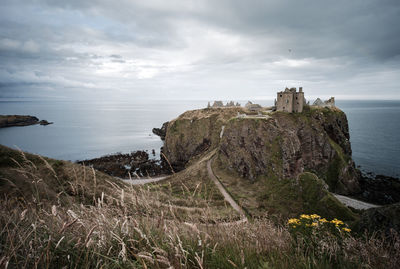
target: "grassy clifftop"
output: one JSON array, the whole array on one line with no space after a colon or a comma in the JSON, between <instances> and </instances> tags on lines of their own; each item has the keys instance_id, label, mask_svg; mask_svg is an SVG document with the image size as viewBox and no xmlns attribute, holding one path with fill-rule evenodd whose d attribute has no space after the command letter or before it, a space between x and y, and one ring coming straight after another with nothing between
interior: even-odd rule
<instances>
[{"instance_id":1,"label":"grassy clifftop","mask_svg":"<svg viewBox=\"0 0 400 269\"><path fill-rule=\"evenodd\" d=\"M306 106L304 113L286 113L282 112L264 113L264 117L246 116L238 116L238 112L242 115L249 112L242 108L216 108L188 111L169 123L166 136L164 152L174 167L182 169L192 159L205 152L218 148L218 157L225 165L227 169L245 179L253 181L262 176L281 178L295 178L302 172L312 172L316 174L327 183L331 191L343 194L353 193L359 191L358 180L359 174L351 158L351 149L346 115L340 110L336 108L316 108Z\"/></svg>"},{"instance_id":2,"label":"grassy clifftop","mask_svg":"<svg viewBox=\"0 0 400 269\"><path fill-rule=\"evenodd\" d=\"M185 166L192 158L217 147L219 144L222 127L228 120L240 113L244 112L243 108L237 107L233 107L229 108L218 108L195 110L185 112L177 118L169 122L165 139L164 152L167 157L174 167L180 170L184 168Z\"/></svg>"},{"instance_id":3,"label":"grassy clifftop","mask_svg":"<svg viewBox=\"0 0 400 269\"><path fill-rule=\"evenodd\" d=\"M388 239L375 237L357 238L349 234L326 234L311 226L303 233L294 232L286 224L278 225L265 216L251 219L247 222L237 222L237 214L226 204L205 173L205 161L209 159L211 152L202 155L186 169L157 184L141 187L134 187L109 176L80 165L16 151L0 146L0 262L0 268L180 268L337 268L398 268L400 258L398 249L399 241L395 236ZM319 201L328 195L320 188L323 182L311 174L306 173L299 177L299 185L306 190L302 195L311 197L317 204L309 208L317 208Z\"/></svg>"},{"instance_id":4,"label":"grassy clifftop","mask_svg":"<svg viewBox=\"0 0 400 269\"><path fill-rule=\"evenodd\" d=\"M165 152L170 161L177 166L190 167L201 155L216 149L216 159L214 163L214 170L237 201L253 216L260 216L266 213L276 215L293 216L302 212L312 213L316 212L327 217L340 217L347 220L356 220L356 216L329 193L329 191L346 194L358 191L358 173L351 158L351 149L346 115L338 108L322 108L306 107L303 113L268 112L257 116L242 108L231 108L205 109L186 112L170 123L166 134Z\"/></svg>"}]
</instances>

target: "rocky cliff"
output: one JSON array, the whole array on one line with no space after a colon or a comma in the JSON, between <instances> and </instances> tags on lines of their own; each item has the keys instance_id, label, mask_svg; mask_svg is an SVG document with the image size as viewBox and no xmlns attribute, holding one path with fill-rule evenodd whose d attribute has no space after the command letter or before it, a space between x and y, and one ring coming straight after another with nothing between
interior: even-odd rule
<instances>
[{"instance_id":1,"label":"rocky cliff","mask_svg":"<svg viewBox=\"0 0 400 269\"><path fill-rule=\"evenodd\" d=\"M348 122L345 113L336 108L319 108L307 107L303 113L286 113L282 112L266 113L261 117L249 115L245 116L237 116L247 112L242 108L228 108L195 110L186 112L169 123L165 140L164 152L172 165L178 168L183 168L188 161L198 155L211 149L218 148L217 159L223 164L225 169L251 182L255 182L261 178L290 179L296 179L298 175L304 172L313 172L327 183L330 191L345 194L353 193L359 191L359 186L358 182L359 174L351 158L351 148L349 140Z\"/></svg>"},{"instance_id":2,"label":"rocky cliff","mask_svg":"<svg viewBox=\"0 0 400 269\"><path fill-rule=\"evenodd\" d=\"M192 158L211 149L218 147L220 142L220 137L222 126L228 122L228 120L240 113L244 112L242 108L238 107L233 107L231 108L213 108L198 110L187 111L175 119L169 122L165 138L165 142L163 152L176 170L180 170L184 168L187 162Z\"/></svg>"}]
</instances>

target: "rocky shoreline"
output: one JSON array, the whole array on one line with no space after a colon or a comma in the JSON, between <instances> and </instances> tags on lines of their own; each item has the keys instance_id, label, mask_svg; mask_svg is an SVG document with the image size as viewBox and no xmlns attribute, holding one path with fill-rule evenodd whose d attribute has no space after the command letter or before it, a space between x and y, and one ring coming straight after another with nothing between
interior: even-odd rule
<instances>
[{"instance_id":1,"label":"rocky shoreline","mask_svg":"<svg viewBox=\"0 0 400 269\"><path fill-rule=\"evenodd\" d=\"M163 157L161 155L159 160L149 158L149 154L145 151L135 151L128 154L118 153L87 160L79 161L77 163L92 167L109 175L125 179L132 178L146 178L172 174L171 170ZM154 149L152 154L155 154Z\"/></svg>"},{"instance_id":2,"label":"rocky shoreline","mask_svg":"<svg viewBox=\"0 0 400 269\"><path fill-rule=\"evenodd\" d=\"M0 115L0 128L10 127L19 126L26 126L39 124L42 125L48 125L53 123L54 122L49 122L46 120L39 120L37 117L28 115Z\"/></svg>"},{"instance_id":3,"label":"rocky shoreline","mask_svg":"<svg viewBox=\"0 0 400 269\"><path fill-rule=\"evenodd\" d=\"M362 173L359 182L361 191L353 196L355 198L371 203L381 205L387 205L396 203L400 203L400 179L394 177L382 175L375 175L371 173Z\"/></svg>"},{"instance_id":4,"label":"rocky shoreline","mask_svg":"<svg viewBox=\"0 0 400 269\"><path fill-rule=\"evenodd\" d=\"M161 153L158 159L151 159L149 155L146 151L140 150L125 154L121 153L117 153L104 156L97 158L79 161L77 163L92 167L109 175L125 179L134 178L144 178L157 177L171 174L173 172L170 167L163 154L163 148L161 148ZM153 128L152 132L158 136L159 136L164 142L168 125L166 121L161 128ZM153 157L155 157L155 151L153 148L152 153Z\"/></svg>"}]
</instances>

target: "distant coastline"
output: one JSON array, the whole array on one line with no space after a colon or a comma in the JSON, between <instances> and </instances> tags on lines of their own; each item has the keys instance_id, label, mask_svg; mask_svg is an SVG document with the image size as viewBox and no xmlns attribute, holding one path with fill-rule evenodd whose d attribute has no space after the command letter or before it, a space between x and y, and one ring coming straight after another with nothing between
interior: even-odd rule
<instances>
[{"instance_id":1,"label":"distant coastline","mask_svg":"<svg viewBox=\"0 0 400 269\"><path fill-rule=\"evenodd\" d=\"M0 115L0 128L12 127L19 126L26 126L38 124L43 125L48 125L53 123L54 122L49 122L46 120L39 120L37 117L28 115Z\"/></svg>"}]
</instances>

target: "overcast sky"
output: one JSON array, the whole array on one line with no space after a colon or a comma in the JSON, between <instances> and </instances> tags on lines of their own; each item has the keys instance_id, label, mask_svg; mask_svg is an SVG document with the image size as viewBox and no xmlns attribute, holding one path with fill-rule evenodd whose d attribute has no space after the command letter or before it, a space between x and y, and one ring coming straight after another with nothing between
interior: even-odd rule
<instances>
[{"instance_id":1,"label":"overcast sky","mask_svg":"<svg viewBox=\"0 0 400 269\"><path fill-rule=\"evenodd\" d=\"M285 88L302 86L308 97L330 97L357 99L400 99L400 0L337 0L333 1L235 0L137 0L61 0L0 0L0 97L37 97L113 99L118 100L157 99L273 99L277 91Z\"/></svg>"}]
</instances>

